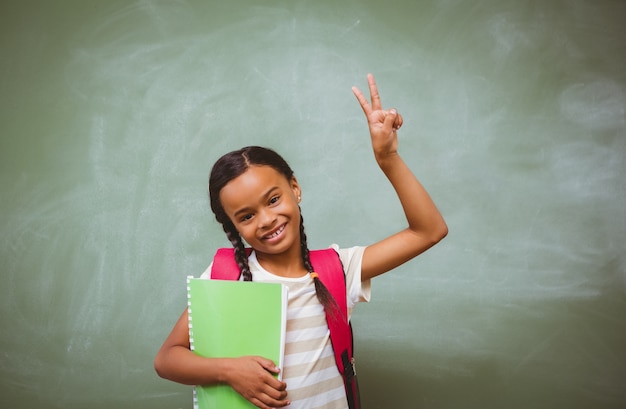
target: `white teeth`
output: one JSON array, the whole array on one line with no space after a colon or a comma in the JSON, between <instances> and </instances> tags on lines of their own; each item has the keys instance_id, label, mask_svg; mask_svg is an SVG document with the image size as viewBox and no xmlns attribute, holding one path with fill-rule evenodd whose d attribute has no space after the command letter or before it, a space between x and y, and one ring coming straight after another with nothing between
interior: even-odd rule
<instances>
[{"instance_id":1,"label":"white teeth","mask_svg":"<svg viewBox=\"0 0 626 409\"><path fill-rule=\"evenodd\" d=\"M275 237L281 234L284 229L285 226L283 224L280 229L273 233L273 234L266 236L267 239L270 239Z\"/></svg>"}]
</instances>

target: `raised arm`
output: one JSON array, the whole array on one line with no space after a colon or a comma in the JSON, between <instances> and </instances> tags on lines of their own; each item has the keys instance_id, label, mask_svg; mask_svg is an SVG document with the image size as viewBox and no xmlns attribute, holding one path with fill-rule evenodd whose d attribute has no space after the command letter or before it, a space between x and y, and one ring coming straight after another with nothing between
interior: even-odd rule
<instances>
[{"instance_id":1,"label":"raised arm","mask_svg":"<svg viewBox=\"0 0 626 409\"><path fill-rule=\"evenodd\" d=\"M358 88L354 87L352 89L366 116L369 128L374 156L379 166L390 182L397 193L408 223L406 228L393 235L367 247L363 256L362 269L362 280L366 280L384 273L400 265L427 250L446 236L448 231L445 221L427 192L403 160L398 153L398 143L397 132L403 124L402 116L394 109L383 110L377 86L373 76L369 73L368 80L371 104Z\"/></svg>"}]
</instances>

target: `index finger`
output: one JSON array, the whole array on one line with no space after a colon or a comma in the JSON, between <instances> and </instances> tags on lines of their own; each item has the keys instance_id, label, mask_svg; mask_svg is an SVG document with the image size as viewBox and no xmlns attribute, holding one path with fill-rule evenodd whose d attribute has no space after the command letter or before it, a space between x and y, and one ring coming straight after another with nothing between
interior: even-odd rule
<instances>
[{"instance_id":1,"label":"index finger","mask_svg":"<svg viewBox=\"0 0 626 409\"><path fill-rule=\"evenodd\" d=\"M369 103L365 97L362 93L357 87L353 86L352 89L353 92L361 106L364 113L365 113L366 117L369 117L369 115L372 111L372 109Z\"/></svg>"}]
</instances>

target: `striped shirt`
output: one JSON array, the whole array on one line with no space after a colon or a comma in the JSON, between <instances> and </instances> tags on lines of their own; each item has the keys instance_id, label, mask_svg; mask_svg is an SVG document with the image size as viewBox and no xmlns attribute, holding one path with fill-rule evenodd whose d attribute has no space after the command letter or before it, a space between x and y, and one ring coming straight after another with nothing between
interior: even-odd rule
<instances>
[{"instance_id":1,"label":"striped shirt","mask_svg":"<svg viewBox=\"0 0 626 409\"><path fill-rule=\"evenodd\" d=\"M274 275L262 268L253 251L249 258L249 265L254 281L265 282L279 282L289 287L285 353L282 377L287 385L288 398L291 402L290 409L347 409L348 407L343 381L337 368L330 340L330 334L323 307L317 299L313 282L308 274L299 278L286 278ZM370 301L370 281L362 283L360 277L361 263L364 247L355 247L341 250L333 246L339 253L346 275L348 308L350 313L357 302ZM208 279L211 267L201 276Z\"/></svg>"}]
</instances>

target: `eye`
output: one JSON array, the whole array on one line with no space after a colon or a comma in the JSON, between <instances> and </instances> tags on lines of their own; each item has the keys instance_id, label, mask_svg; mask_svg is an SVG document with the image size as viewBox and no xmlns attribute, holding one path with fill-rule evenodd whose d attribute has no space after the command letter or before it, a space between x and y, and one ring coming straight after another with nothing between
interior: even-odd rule
<instances>
[{"instance_id":1,"label":"eye","mask_svg":"<svg viewBox=\"0 0 626 409\"><path fill-rule=\"evenodd\" d=\"M278 202L280 198L280 196L276 195L277 196L272 196L269 201L270 206L271 205L274 204Z\"/></svg>"},{"instance_id":2,"label":"eye","mask_svg":"<svg viewBox=\"0 0 626 409\"><path fill-rule=\"evenodd\" d=\"M249 220L253 217L253 214L251 213L247 213L249 214L246 214L241 217L240 218L240 222L245 222Z\"/></svg>"}]
</instances>

